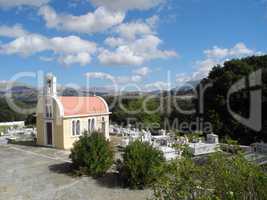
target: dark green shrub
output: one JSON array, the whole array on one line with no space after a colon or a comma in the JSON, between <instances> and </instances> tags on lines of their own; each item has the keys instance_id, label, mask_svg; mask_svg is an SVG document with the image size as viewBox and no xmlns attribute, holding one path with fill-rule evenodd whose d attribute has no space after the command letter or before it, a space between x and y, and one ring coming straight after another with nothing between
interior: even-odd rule
<instances>
[{"instance_id":1,"label":"dark green shrub","mask_svg":"<svg viewBox=\"0 0 267 200\"><path fill-rule=\"evenodd\" d=\"M111 166L113 162L113 152L109 142L107 141L106 140L102 133L98 133L96 132L89 136L85 133L83 137L82 135L79 140L75 142L71 151L70 157L74 165L79 169L81 169L86 172L86 174L96 177L102 176Z\"/></svg>"},{"instance_id":2,"label":"dark green shrub","mask_svg":"<svg viewBox=\"0 0 267 200\"><path fill-rule=\"evenodd\" d=\"M192 151L189 146L190 145L183 145L182 154L183 157L192 158L194 156Z\"/></svg>"},{"instance_id":3,"label":"dark green shrub","mask_svg":"<svg viewBox=\"0 0 267 200\"><path fill-rule=\"evenodd\" d=\"M151 184L162 174L164 166L164 158L162 152L154 148L147 143L143 143L139 141L135 141L126 147L123 156L123 162L118 165L118 169L123 180L126 185L132 187L130 188L135 188L142 189L146 186Z\"/></svg>"},{"instance_id":4,"label":"dark green shrub","mask_svg":"<svg viewBox=\"0 0 267 200\"><path fill-rule=\"evenodd\" d=\"M188 158L177 159L169 163L166 167L165 173L160 177L154 185L154 200L176 200L178 199L189 200L246 200L250 199L261 200L267 200L267 195L266 191L267 185L267 174L258 166L246 160L241 154L234 155L227 157L224 153L218 152L209 156L206 162L199 164Z\"/></svg>"}]
</instances>

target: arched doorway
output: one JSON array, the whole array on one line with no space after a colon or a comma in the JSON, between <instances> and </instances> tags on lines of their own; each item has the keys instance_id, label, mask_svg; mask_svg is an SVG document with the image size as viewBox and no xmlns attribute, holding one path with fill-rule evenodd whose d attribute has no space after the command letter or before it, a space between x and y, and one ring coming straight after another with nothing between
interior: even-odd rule
<instances>
[{"instance_id":1,"label":"arched doorway","mask_svg":"<svg viewBox=\"0 0 267 200\"><path fill-rule=\"evenodd\" d=\"M53 131L52 122L46 122L46 126L45 130L46 134L46 145L51 146L53 145Z\"/></svg>"}]
</instances>

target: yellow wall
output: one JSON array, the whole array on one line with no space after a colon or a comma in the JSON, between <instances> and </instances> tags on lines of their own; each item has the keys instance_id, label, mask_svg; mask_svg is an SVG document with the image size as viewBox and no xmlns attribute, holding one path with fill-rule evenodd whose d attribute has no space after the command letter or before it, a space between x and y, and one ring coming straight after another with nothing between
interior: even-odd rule
<instances>
[{"instance_id":1,"label":"yellow wall","mask_svg":"<svg viewBox=\"0 0 267 200\"><path fill-rule=\"evenodd\" d=\"M72 133L72 121L75 120L75 121L79 120L80 122L80 130L81 134L85 132L83 131L88 131L88 119L90 119L94 118L95 120L96 129L97 131L101 131L102 125L102 117L106 118L105 119L106 127L106 132L105 134L106 136L109 131L109 124L108 126L109 120L109 115L103 115L99 116L90 117L89 116L83 117L65 118L63 121L64 127L64 149L68 149L72 148L73 143L78 140L80 136L73 136ZM107 139L109 139L108 137Z\"/></svg>"},{"instance_id":2,"label":"yellow wall","mask_svg":"<svg viewBox=\"0 0 267 200\"><path fill-rule=\"evenodd\" d=\"M44 124L43 117L41 115L43 114L37 114L37 119L36 123L38 124L36 124L37 130L37 144L39 145L43 145L45 144L44 137Z\"/></svg>"},{"instance_id":3,"label":"yellow wall","mask_svg":"<svg viewBox=\"0 0 267 200\"><path fill-rule=\"evenodd\" d=\"M45 119L44 116L44 110L43 105L44 99L39 99L37 111L37 144L40 145L46 145L45 132L45 126L47 121L52 122L53 136L53 147L61 149L65 148L64 147L63 128L63 121L59 113L59 108L56 101L53 100L53 118L50 120Z\"/></svg>"},{"instance_id":4,"label":"yellow wall","mask_svg":"<svg viewBox=\"0 0 267 200\"><path fill-rule=\"evenodd\" d=\"M64 145L64 139L63 130L63 126L62 119L60 123L55 122L57 123L53 123L54 127L53 136L54 142L53 142L55 147L60 149L64 149L65 148Z\"/></svg>"}]
</instances>

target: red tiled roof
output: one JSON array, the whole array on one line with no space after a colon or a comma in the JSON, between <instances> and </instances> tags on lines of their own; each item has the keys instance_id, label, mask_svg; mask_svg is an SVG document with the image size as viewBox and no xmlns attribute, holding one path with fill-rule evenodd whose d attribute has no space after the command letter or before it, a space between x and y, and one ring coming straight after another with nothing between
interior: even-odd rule
<instances>
[{"instance_id":1,"label":"red tiled roof","mask_svg":"<svg viewBox=\"0 0 267 200\"><path fill-rule=\"evenodd\" d=\"M64 109L64 116L86 115L94 114L107 113L109 112L107 105L105 101L105 100L100 97L95 96L91 97L86 97L68 96L61 96L60 98L59 96L60 103L61 102Z\"/></svg>"}]
</instances>

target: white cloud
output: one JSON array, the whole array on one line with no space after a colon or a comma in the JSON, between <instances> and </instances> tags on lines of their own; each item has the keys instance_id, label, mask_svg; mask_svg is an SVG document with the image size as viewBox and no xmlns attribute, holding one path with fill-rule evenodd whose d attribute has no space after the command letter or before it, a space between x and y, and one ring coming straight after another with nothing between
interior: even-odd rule
<instances>
[{"instance_id":1,"label":"white cloud","mask_svg":"<svg viewBox=\"0 0 267 200\"><path fill-rule=\"evenodd\" d=\"M13 26L9 27L11 26L1 25L0 28L0 36L12 38L14 38L27 35L28 33L29 32L25 31L21 25L18 24Z\"/></svg>"},{"instance_id":2,"label":"white cloud","mask_svg":"<svg viewBox=\"0 0 267 200\"><path fill-rule=\"evenodd\" d=\"M214 58L214 57L217 58L223 58L228 55L228 49L225 49L219 48L216 46L215 46L211 49L205 50L204 52L208 58L209 57Z\"/></svg>"},{"instance_id":3,"label":"white cloud","mask_svg":"<svg viewBox=\"0 0 267 200\"><path fill-rule=\"evenodd\" d=\"M0 45L0 52L7 54L19 54L24 56L28 56L37 53L47 51L51 51L55 53L55 54L59 56L58 61L67 65L78 63L81 65L84 65L90 63L92 54L95 53L97 47L95 43L90 41L84 40L76 36L60 37L48 38L44 36L36 34L29 34L29 35L16 38L16 39L6 44Z\"/></svg>"},{"instance_id":4,"label":"white cloud","mask_svg":"<svg viewBox=\"0 0 267 200\"><path fill-rule=\"evenodd\" d=\"M50 28L56 28L60 30L83 33L87 33L87 34L105 31L107 29L119 24L124 20L125 14L122 12L115 12L109 11L106 9L102 7L97 8L94 12L90 12L84 15L78 16L76 16L68 14L58 14L54 9L49 6L44 6L40 8L39 13L43 17L46 22L46 26Z\"/></svg>"},{"instance_id":5,"label":"white cloud","mask_svg":"<svg viewBox=\"0 0 267 200\"><path fill-rule=\"evenodd\" d=\"M120 76L116 77L116 79L117 83L121 84L125 84L129 83L130 84L135 83L139 83L143 81L144 79L151 71L148 67L143 67L135 70L133 70L133 74L129 76Z\"/></svg>"},{"instance_id":6,"label":"white cloud","mask_svg":"<svg viewBox=\"0 0 267 200\"><path fill-rule=\"evenodd\" d=\"M251 49L248 49L244 43L240 43L236 44L231 50L230 48L229 55L232 56L238 57L243 56L247 56L251 55L255 53L255 51Z\"/></svg>"},{"instance_id":7,"label":"white cloud","mask_svg":"<svg viewBox=\"0 0 267 200\"><path fill-rule=\"evenodd\" d=\"M196 62L197 68L197 69L192 75L192 79L197 80L197 79L201 79L207 76L211 69L215 66L219 64L223 64L226 61L235 58L239 58L247 56L255 55L261 53L254 50L248 48L245 44L240 42L235 45L231 48L227 49L228 48L220 48L216 46L215 46L211 49L205 50L204 53L206 57L202 60Z\"/></svg>"},{"instance_id":8,"label":"white cloud","mask_svg":"<svg viewBox=\"0 0 267 200\"><path fill-rule=\"evenodd\" d=\"M47 62L51 62L55 60L55 58L54 57L40 56L40 58L39 56L40 60Z\"/></svg>"},{"instance_id":9,"label":"white cloud","mask_svg":"<svg viewBox=\"0 0 267 200\"><path fill-rule=\"evenodd\" d=\"M213 67L219 64L221 64L225 61L214 60L209 58L206 58L206 59L199 61L196 62L197 68L197 69L192 75L192 80L198 80L203 78L207 76Z\"/></svg>"},{"instance_id":10,"label":"white cloud","mask_svg":"<svg viewBox=\"0 0 267 200\"><path fill-rule=\"evenodd\" d=\"M148 75L151 71L148 67L143 67L138 69L137 69L133 71L134 73L138 75L143 77Z\"/></svg>"},{"instance_id":11,"label":"white cloud","mask_svg":"<svg viewBox=\"0 0 267 200\"><path fill-rule=\"evenodd\" d=\"M135 54L128 46L120 46L113 52L112 52L108 50L104 50L99 54L98 58L101 64L108 65L141 65L144 61L143 57L136 55Z\"/></svg>"},{"instance_id":12,"label":"white cloud","mask_svg":"<svg viewBox=\"0 0 267 200\"><path fill-rule=\"evenodd\" d=\"M123 38L115 37L109 37L105 39L104 43L109 46L112 47L117 47L125 44L126 43L124 39Z\"/></svg>"},{"instance_id":13,"label":"white cloud","mask_svg":"<svg viewBox=\"0 0 267 200\"><path fill-rule=\"evenodd\" d=\"M142 86L139 85L144 82L145 77L152 71L147 67L143 67L138 69L131 71L133 72L128 74L130 75L124 75L114 76L110 74L101 72L89 72L85 74L86 77L92 79L94 78L99 79L111 80L116 88L119 88L119 85L121 88L122 84L124 86L128 84L132 85L136 84L137 88Z\"/></svg>"},{"instance_id":14,"label":"white cloud","mask_svg":"<svg viewBox=\"0 0 267 200\"><path fill-rule=\"evenodd\" d=\"M120 76L116 77L116 82L119 84L129 84L138 83L142 81L142 77L138 75L134 75L130 76Z\"/></svg>"},{"instance_id":15,"label":"white cloud","mask_svg":"<svg viewBox=\"0 0 267 200\"><path fill-rule=\"evenodd\" d=\"M105 44L109 46L114 47L121 45L126 44L131 41L133 41L147 35L156 35L156 33L154 30L155 25L157 22L158 18L159 17L155 15L151 17L146 19L145 21L140 21L142 20L127 23L123 23L114 28L114 33L118 35L118 37L109 37L105 40Z\"/></svg>"},{"instance_id":16,"label":"white cloud","mask_svg":"<svg viewBox=\"0 0 267 200\"><path fill-rule=\"evenodd\" d=\"M208 76L209 72L211 71L213 67L219 64L221 65L228 60L235 58L240 58L245 56L249 56L259 54L261 53L251 49L250 49L243 43L238 43L231 48L220 48L216 46L215 45L212 49L204 50L204 52L205 58L202 60L196 61L196 69L191 75L182 73L176 75L176 82L178 85L182 85L187 82L192 80L199 80Z\"/></svg>"},{"instance_id":17,"label":"white cloud","mask_svg":"<svg viewBox=\"0 0 267 200\"><path fill-rule=\"evenodd\" d=\"M168 82L160 81L156 81L158 82L149 83L144 86L144 89L148 91L159 90L169 90L171 88L169 83Z\"/></svg>"},{"instance_id":18,"label":"white cloud","mask_svg":"<svg viewBox=\"0 0 267 200\"><path fill-rule=\"evenodd\" d=\"M0 7L7 8L21 6L31 6L38 7L48 3L51 0L0 0Z\"/></svg>"},{"instance_id":19,"label":"white cloud","mask_svg":"<svg viewBox=\"0 0 267 200\"><path fill-rule=\"evenodd\" d=\"M147 35L135 41L129 45L133 50L137 54L144 57L145 60L149 60L154 59L161 58L176 57L177 55L178 54L174 51L165 50L161 50L160 51L159 46L162 42L157 36L153 35Z\"/></svg>"},{"instance_id":20,"label":"white cloud","mask_svg":"<svg viewBox=\"0 0 267 200\"><path fill-rule=\"evenodd\" d=\"M147 19L146 18L146 22L149 26L154 28L158 23L159 21L159 16L157 15L153 15L153 16Z\"/></svg>"},{"instance_id":21,"label":"white cloud","mask_svg":"<svg viewBox=\"0 0 267 200\"><path fill-rule=\"evenodd\" d=\"M114 76L111 75L107 73L99 72L89 72L84 75L88 78L103 79L110 80L114 80L115 82L115 80Z\"/></svg>"},{"instance_id":22,"label":"white cloud","mask_svg":"<svg viewBox=\"0 0 267 200\"><path fill-rule=\"evenodd\" d=\"M65 37L55 37L50 39L50 41L52 45L53 50L56 52L75 53L87 52L90 53L90 54L95 52L96 50L96 43L90 41L84 40L79 37L75 36L69 36Z\"/></svg>"},{"instance_id":23,"label":"white cloud","mask_svg":"<svg viewBox=\"0 0 267 200\"><path fill-rule=\"evenodd\" d=\"M114 28L114 32L117 36L108 37L104 42L108 47L107 49L102 49L98 57L101 64L108 65L141 65L148 61L155 59L160 59L172 57L176 57L177 53L174 51L165 50L161 50L159 47L163 42L156 34L153 27L157 20L157 16L153 16L144 21L137 21L128 23L124 23Z\"/></svg>"},{"instance_id":24,"label":"white cloud","mask_svg":"<svg viewBox=\"0 0 267 200\"><path fill-rule=\"evenodd\" d=\"M145 35L140 38L133 41L126 40L123 38L108 38L105 42L111 42L110 46L114 46L119 45L114 51L107 50L103 50L98 57L101 64L108 65L140 65L147 61L154 59L174 57L178 55L175 51L159 50L159 46L162 42L157 36L151 35Z\"/></svg>"},{"instance_id":25,"label":"white cloud","mask_svg":"<svg viewBox=\"0 0 267 200\"><path fill-rule=\"evenodd\" d=\"M143 35L152 34L153 32L148 24L141 22L134 22L130 23L124 23L118 26L115 31L122 37L128 39L132 40L136 38L137 35Z\"/></svg>"},{"instance_id":26,"label":"white cloud","mask_svg":"<svg viewBox=\"0 0 267 200\"><path fill-rule=\"evenodd\" d=\"M96 6L102 6L108 8L106 9L115 10L120 10L124 11L137 9L138 10L147 10L159 5L159 4L163 3L163 0L89 0Z\"/></svg>"},{"instance_id":27,"label":"white cloud","mask_svg":"<svg viewBox=\"0 0 267 200\"><path fill-rule=\"evenodd\" d=\"M179 85L185 84L187 82L191 80L191 76L183 73L179 74L177 74L176 77L176 83Z\"/></svg>"},{"instance_id":28,"label":"white cloud","mask_svg":"<svg viewBox=\"0 0 267 200\"><path fill-rule=\"evenodd\" d=\"M125 76L116 76L116 77L111 75L111 74L100 72L89 72L85 74L87 78L97 79L110 80L115 84L137 83L141 81L142 79L142 77L137 75Z\"/></svg>"},{"instance_id":29,"label":"white cloud","mask_svg":"<svg viewBox=\"0 0 267 200\"><path fill-rule=\"evenodd\" d=\"M130 42L134 42L137 39L147 35L153 35L156 33L152 30L151 26L144 22L137 21L139 22L133 22L120 24L120 25L114 28L114 32L119 36L117 37L110 37L106 38L105 43L107 45L111 47L117 47L122 45L126 45L130 43Z\"/></svg>"},{"instance_id":30,"label":"white cloud","mask_svg":"<svg viewBox=\"0 0 267 200\"><path fill-rule=\"evenodd\" d=\"M80 52L82 53L68 55L59 57L60 64L61 63L62 63L66 65L70 65L73 64L78 63L82 66L83 66L91 62L91 57L89 53L85 52Z\"/></svg>"},{"instance_id":31,"label":"white cloud","mask_svg":"<svg viewBox=\"0 0 267 200\"><path fill-rule=\"evenodd\" d=\"M143 77L139 75L135 75L131 76L131 78L132 82L138 82L142 81L142 79Z\"/></svg>"},{"instance_id":32,"label":"white cloud","mask_svg":"<svg viewBox=\"0 0 267 200\"><path fill-rule=\"evenodd\" d=\"M221 58L232 57L236 57L247 56L252 54L255 53L253 50L247 48L245 44L243 43L237 43L235 46L229 49L225 48L220 48L216 46L215 45L212 49L206 50L204 52L208 58L221 59Z\"/></svg>"},{"instance_id":33,"label":"white cloud","mask_svg":"<svg viewBox=\"0 0 267 200\"><path fill-rule=\"evenodd\" d=\"M39 52L44 51L51 48L49 45L49 39L41 35L33 34L31 34L31 35L19 37L9 43L1 45L1 51L2 53L11 54L20 54L26 56L35 53Z\"/></svg>"}]
</instances>

